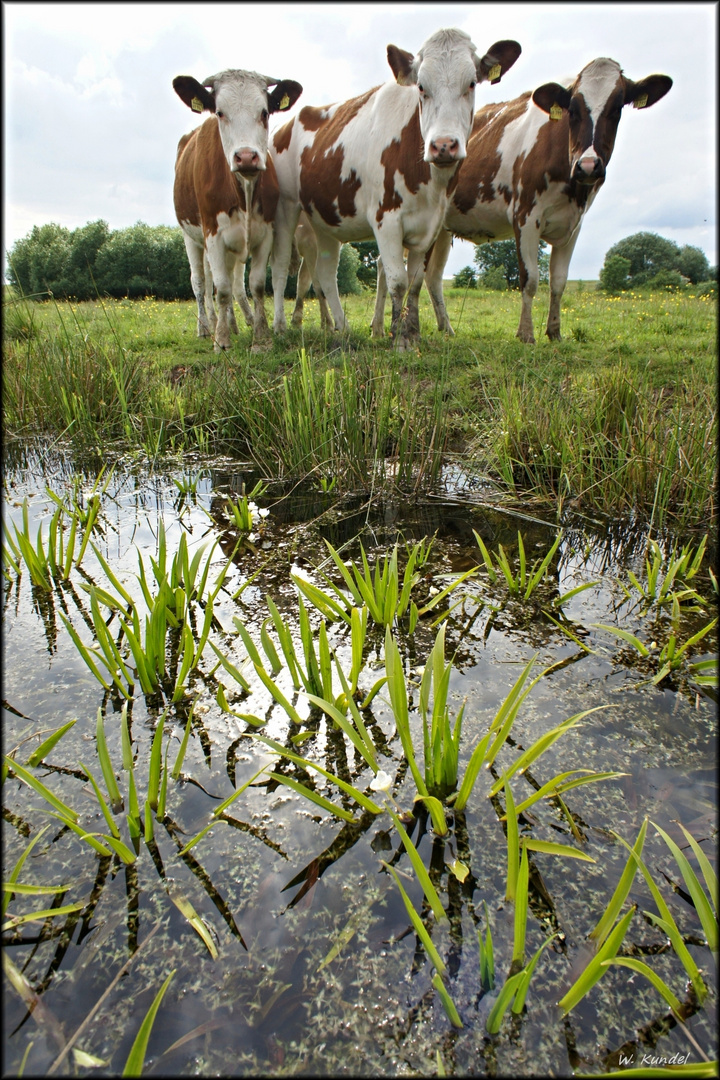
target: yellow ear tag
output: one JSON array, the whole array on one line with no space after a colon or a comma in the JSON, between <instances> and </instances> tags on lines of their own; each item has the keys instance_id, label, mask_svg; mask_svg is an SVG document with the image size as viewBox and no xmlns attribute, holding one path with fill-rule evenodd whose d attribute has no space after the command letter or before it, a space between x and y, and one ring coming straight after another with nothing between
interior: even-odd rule
<instances>
[{"instance_id":1,"label":"yellow ear tag","mask_svg":"<svg viewBox=\"0 0 720 1080\"><path fill-rule=\"evenodd\" d=\"M279 110L281 111L287 109L290 103L289 97L286 93L280 101Z\"/></svg>"},{"instance_id":2,"label":"yellow ear tag","mask_svg":"<svg viewBox=\"0 0 720 1080\"><path fill-rule=\"evenodd\" d=\"M191 100L191 107L193 111L200 113L204 111L204 106L202 102L199 98L195 97Z\"/></svg>"},{"instance_id":3,"label":"yellow ear tag","mask_svg":"<svg viewBox=\"0 0 720 1080\"><path fill-rule=\"evenodd\" d=\"M549 116L551 120L555 121L559 121L562 117L563 111L561 107L557 104L553 104L549 111Z\"/></svg>"},{"instance_id":4,"label":"yellow ear tag","mask_svg":"<svg viewBox=\"0 0 720 1080\"><path fill-rule=\"evenodd\" d=\"M488 80L492 83L500 79L502 73L501 64L495 64L488 73Z\"/></svg>"},{"instance_id":5,"label":"yellow ear tag","mask_svg":"<svg viewBox=\"0 0 720 1080\"><path fill-rule=\"evenodd\" d=\"M646 107L648 99L648 94L646 93L637 98L633 103L633 108L640 109Z\"/></svg>"}]
</instances>

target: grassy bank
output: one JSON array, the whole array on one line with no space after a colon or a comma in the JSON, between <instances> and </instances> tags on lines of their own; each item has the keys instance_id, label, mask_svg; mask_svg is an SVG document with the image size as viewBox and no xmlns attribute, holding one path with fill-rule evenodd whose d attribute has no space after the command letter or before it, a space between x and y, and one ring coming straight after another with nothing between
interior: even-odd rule
<instances>
[{"instance_id":1,"label":"grassy bank","mask_svg":"<svg viewBox=\"0 0 720 1080\"><path fill-rule=\"evenodd\" d=\"M147 300L62 303L6 299L3 379L5 438L43 434L69 438L90 450L116 444L151 456L191 449L249 455L270 475L308 476L350 491L388 482L410 491L436 479L445 452L460 453L466 465L515 496L530 492L558 503L622 514L635 512L684 526L705 524L713 517L716 450L716 308L714 299L686 293L605 295L573 282L563 301L563 342L550 343L540 335L547 315L548 289L541 289L535 305L536 346L523 345L514 338L520 311L518 294L447 289L447 307L457 335L449 340L437 333L425 292L421 301L422 344L415 353L395 355L389 342L369 339L374 294L345 298L352 331L349 346L339 347L320 332L317 303L306 303L306 323L259 357L249 355L250 331L242 327L232 351L220 356L196 336L194 303Z\"/></svg>"}]
</instances>

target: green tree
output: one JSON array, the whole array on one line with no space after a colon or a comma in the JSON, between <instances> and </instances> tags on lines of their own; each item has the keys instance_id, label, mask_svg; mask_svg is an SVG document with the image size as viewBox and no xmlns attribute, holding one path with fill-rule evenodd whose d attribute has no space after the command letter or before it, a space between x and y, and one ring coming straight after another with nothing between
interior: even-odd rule
<instances>
[{"instance_id":1,"label":"green tree","mask_svg":"<svg viewBox=\"0 0 720 1080\"><path fill-rule=\"evenodd\" d=\"M482 276L480 283L485 288L497 291L502 291L507 290L508 284L504 269L500 266L496 266L485 271Z\"/></svg>"},{"instance_id":2,"label":"green tree","mask_svg":"<svg viewBox=\"0 0 720 1080\"><path fill-rule=\"evenodd\" d=\"M376 241L370 241L354 242L349 245L356 251L359 257L359 263L356 273L357 278L361 285L375 291L377 283L377 263L379 252Z\"/></svg>"},{"instance_id":3,"label":"green tree","mask_svg":"<svg viewBox=\"0 0 720 1080\"><path fill-rule=\"evenodd\" d=\"M478 283L477 275L471 266L465 266L454 276L453 283L454 287L459 288L476 288Z\"/></svg>"},{"instance_id":4,"label":"green tree","mask_svg":"<svg viewBox=\"0 0 720 1080\"><path fill-rule=\"evenodd\" d=\"M700 248L688 245L684 245L681 249L677 268L682 275L688 278L694 284L708 280L710 273L710 269L706 255Z\"/></svg>"},{"instance_id":5,"label":"green tree","mask_svg":"<svg viewBox=\"0 0 720 1080\"><path fill-rule=\"evenodd\" d=\"M629 259L621 255L608 253L605 258L604 264L600 272L599 288L610 294L616 294L629 287L629 276L631 264Z\"/></svg>"},{"instance_id":6,"label":"green tree","mask_svg":"<svg viewBox=\"0 0 720 1080\"><path fill-rule=\"evenodd\" d=\"M69 294L80 300L91 299L97 295L96 268L97 254L110 237L109 225L103 220L98 220L72 231L70 238L70 248L65 268Z\"/></svg>"},{"instance_id":7,"label":"green tree","mask_svg":"<svg viewBox=\"0 0 720 1080\"><path fill-rule=\"evenodd\" d=\"M627 259L630 263L628 287L638 286L647 282L662 270L674 270L679 268L680 248L672 241L650 232L639 232L623 239L608 250L605 259L617 255Z\"/></svg>"},{"instance_id":8,"label":"green tree","mask_svg":"<svg viewBox=\"0 0 720 1080\"><path fill-rule=\"evenodd\" d=\"M352 294L356 295L362 293L362 286L358 274L361 263L360 255L352 244L344 244L341 249L337 274L338 292L342 295Z\"/></svg>"},{"instance_id":9,"label":"green tree","mask_svg":"<svg viewBox=\"0 0 720 1080\"><path fill-rule=\"evenodd\" d=\"M508 289L520 289L520 283L516 244L514 238L502 241L491 241L476 246L474 260L479 269L480 282L484 284L484 274L497 268L502 269ZM548 246L544 241L540 241L538 252L539 282L547 282L549 277L549 261Z\"/></svg>"},{"instance_id":10,"label":"green tree","mask_svg":"<svg viewBox=\"0 0 720 1080\"><path fill-rule=\"evenodd\" d=\"M9 281L26 295L36 295L51 292L58 295L64 295L67 286L66 269L71 245L70 230L56 223L49 223L45 225L33 227L29 235L16 242L9 255Z\"/></svg>"},{"instance_id":11,"label":"green tree","mask_svg":"<svg viewBox=\"0 0 720 1080\"><path fill-rule=\"evenodd\" d=\"M189 265L180 227L158 226L153 227L138 221L134 226L113 232L98 253L96 260L96 276L99 291L117 297L135 297L153 295L162 299L192 299Z\"/></svg>"}]
</instances>

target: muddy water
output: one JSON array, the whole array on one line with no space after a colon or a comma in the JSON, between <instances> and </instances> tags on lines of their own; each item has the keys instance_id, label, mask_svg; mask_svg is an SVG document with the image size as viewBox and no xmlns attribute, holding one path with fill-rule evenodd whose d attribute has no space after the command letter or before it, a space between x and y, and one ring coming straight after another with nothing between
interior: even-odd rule
<instances>
[{"instance_id":1,"label":"muddy water","mask_svg":"<svg viewBox=\"0 0 720 1080\"><path fill-rule=\"evenodd\" d=\"M330 571L324 539L359 560L359 536L371 561L401 539L435 538L417 593L418 603L481 560L473 529L493 552L501 543L513 560L521 529L529 565L548 551L557 530L537 507L499 508L491 493L454 474L438 495L417 500L351 498L271 484L259 503L270 511L233 559L215 605L211 641L249 680L246 694L208 647L182 701L136 692L129 711L137 787L143 808L151 742L162 711L171 769L194 701L193 723L180 778L168 782L166 814L132 865L102 857L50 815L47 801L13 776L3 784L4 878L44 825L18 880L69 887L59 897L15 895L8 915L83 901L81 911L4 931L6 952L40 1000L32 1012L8 984L5 995L4 1070L44 1076L106 990L108 995L73 1045L105 1062L99 1073L120 1073L143 1017L167 974L175 972L155 1021L145 1068L158 1075L435 1075L438 1051L447 1074L544 1075L603 1069L648 1053L698 1062L716 1046L714 964L694 908L662 875L684 887L672 856L651 827L643 854L711 990L681 1030L650 983L618 966L563 1020L556 1005L592 954L586 939L609 900L628 857L612 831L633 843L645 816L681 841L680 822L716 857L716 693L687 675L654 686L632 649L593 623L621 626L646 641L665 632L618 584L642 573L646 536L618 524L571 519L537 604L513 599L483 571L467 581L410 635L401 627L397 634L413 696L437 630L431 621L447 608L446 657L454 656L449 708L453 717L465 700L460 773L526 664L535 657L534 675L552 667L526 698L494 772L480 775L464 814L449 812L450 832L439 838L421 815L407 825L449 916L442 924L425 919L448 970L446 983L464 1026L453 1028L431 983L434 971L412 929L398 889L379 860L394 864L418 912L423 894L388 815L370 815L315 773L315 791L354 814L343 822L288 787L262 775L187 854L179 851L207 825L214 809L274 758L251 734L263 733L368 792L372 774L350 744L294 687L285 667L275 680L304 720L300 733L257 678L232 620L240 619L258 644L269 594L296 631L298 603L291 570L322 584L316 567ZM102 709L108 749L128 806L128 773L122 769L121 695L103 690L77 652L60 614L92 645L88 584L111 588L91 550L68 582L46 593L10 572L3 586L3 749L22 764L51 729L78 719L34 774L78 813L85 830L108 833L80 761L102 782L95 737L98 707ZM124 588L139 598L138 550L149 574L162 519L171 555L185 533L191 554L214 541L211 581L234 552L237 535L225 515L226 499L256 479L236 463L187 461L162 472L126 461L117 467L103 498L96 543ZM501 804L487 797L494 779L533 741L572 715L602 706L556 741L512 786L516 805L555 774L579 768L623 774L567 793L574 830L556 805L538 801L520 820L521 835L575 846L596 861L589 863L538 853L533 858L526 959L553 933L536 970L522 1015L507 1015L498 1036L486 1035L485 1020L512 960L514 911L504 900L507 863ZM6 460L4 521L20 525L26 497L32 537L41 521L45 538L54 507L45 490L68 491L77 465L68 458L25 450ZM642 956L685 1001L687 976L663 934L642 912L655 909L646 884L636 879L629 900L639 906L625 941L626 954ZM387 695L382 689L363 715L400 808L411 812L415 789L407 772ZM497 976L493 992L480 990L477 936L488 918L492 932ZM369 627L360 690L365 693L384 672L382 633ZM684 641L715 615L709 580L703 572L697 585L706 606L681 618L678 639ZM327 636L347 672L351 645L345 626L332 623ZM177 904L189 902L208 928L215 957ZM594 584L567 602L562 619L551 601L586 581ZM693 661L716 654L714 631L697 645ZM310 773L275 763L275 769L311 785ZM73 1049L55 1068L58 1076L74 1071ZM196 493L183 495L173 480L196 479ZM413 711L415 752L422 761L422 733ZM456 858L470 870L462 882L451 871ZM120 813L121 836L130 845L125 815ZM90 470L82 482L86 496L96 474ZM217 703L222 683L230 713Z\"/></svg>"}]
</instances>

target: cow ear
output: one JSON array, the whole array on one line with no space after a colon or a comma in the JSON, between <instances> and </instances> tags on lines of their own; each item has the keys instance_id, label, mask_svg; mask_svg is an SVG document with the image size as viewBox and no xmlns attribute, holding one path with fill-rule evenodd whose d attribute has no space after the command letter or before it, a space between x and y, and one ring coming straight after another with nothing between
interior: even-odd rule
<instances>
[{"instance_id":1,"label":"cow ear","mask_svg":"<svg viewBox=\"0 0 720 1080\"><path fill-rule=\"evenodd\" d=\"M204 111L215 112L215 95L191 76L178 76L173 81L173 88L184 103L194 111L200 113Z\"/></svg>"},{"instance_id":2,"label":"cow ear","mask_svg":"<svg viewBox=\"0 0 720 1080\"><path fill-rule=\"evenodd\" d=\"M481 59L476 62L476 68L478 81L486 80L493 84L499 82L501 78L513 65L521 53L521 46L514 40L504 40L495 43Z\"/></svg>"},{"instance_id":3,"label":"cow ear","mask_svg":"<svg viewBox=\"0 0 720 1080\"><path fill-rule=\"evenodd\" d=\"M559 114L553 115L552 109L568 110L571 99L571 91L557 83L547 83L537 88L532 95L533 102L543 111L550 114L552 119L559 119Z\"/></svg>"},{"instance_id":4,"label":"cow ear","mask_svg":"<svg viewBox=\"0 0 720 1080\"><path fill-rule=\"evenodd\" d=\"M417 83L417 75L413 67L414 55L391 44L387 46L387 58L396 80L399 85L411 85Z\"/></svg>"},{"instance_id":5,"label":"cow ear","mask_svg":"<svg viewBox=\"0 0 720 1080\"><path fill-rule=\"evenodd\" d=\"M654 74L636 83L626 79L625 104L632 103L635 108L649 107L666 95L672 86L672 79L664 75Z\"/></svg>"},{"instance_id":6,"label":"cow ear","mask_svg":"<svg viewBox=\"0 0 720 1080\"><path fill-rule=\"evenodd\" d=\"M273 113L287 110L293 106L301 94L303 89L300 84L292 80L282 80L269 95L269 112Z\"/></svg>"}]
</instances>

